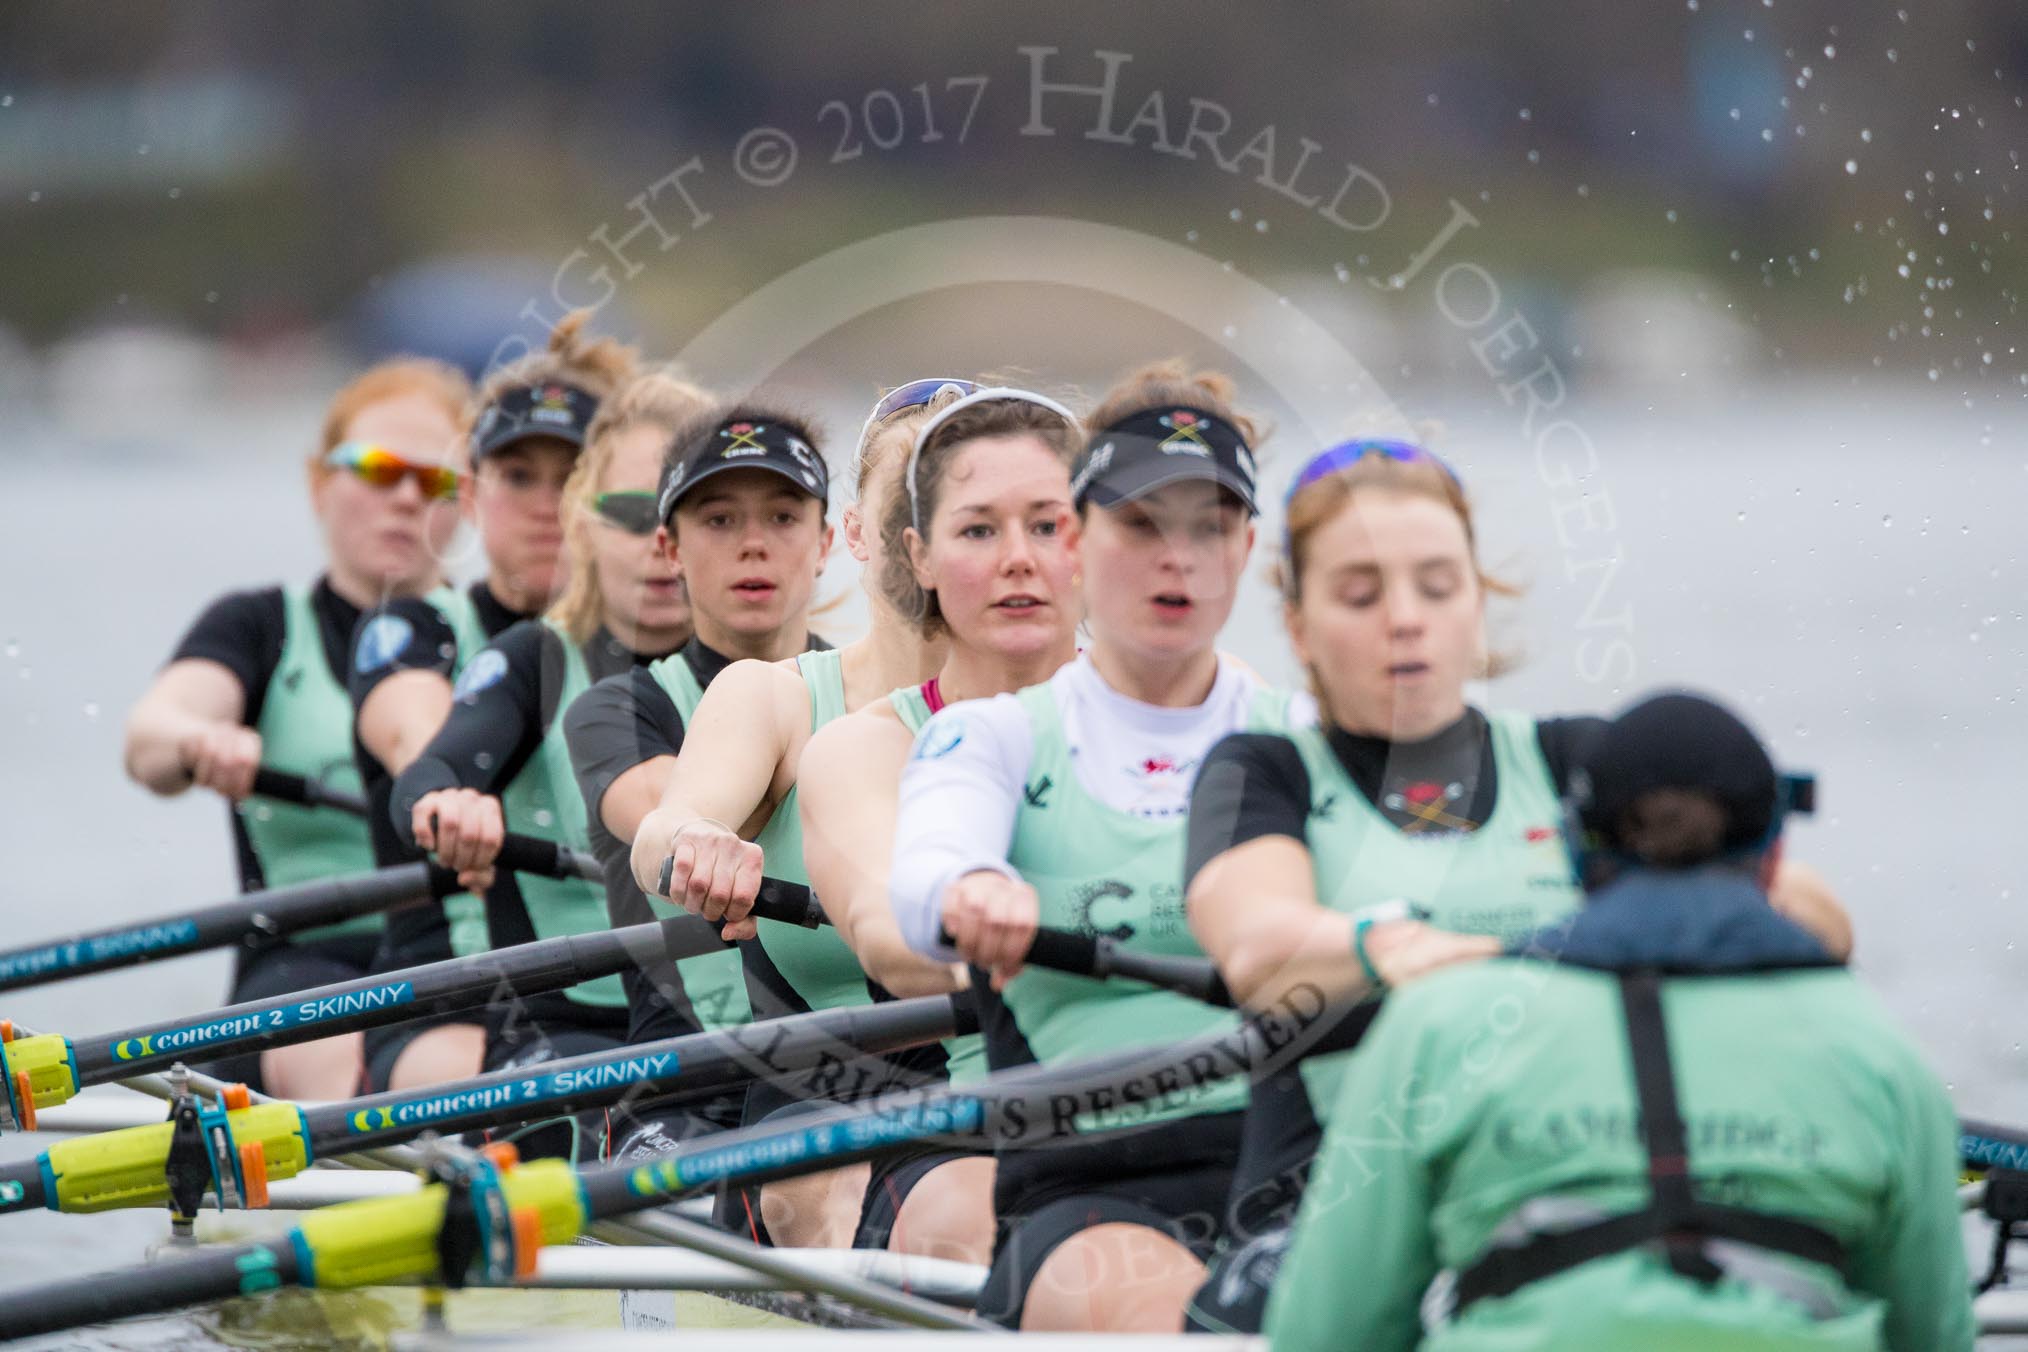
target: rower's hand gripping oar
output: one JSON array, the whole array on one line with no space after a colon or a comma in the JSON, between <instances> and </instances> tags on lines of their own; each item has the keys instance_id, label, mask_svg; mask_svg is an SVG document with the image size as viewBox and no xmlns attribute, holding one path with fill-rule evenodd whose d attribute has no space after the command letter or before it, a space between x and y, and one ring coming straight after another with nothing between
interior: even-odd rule
<instances>
[{"instance_id":1,"label":"rower's hand gripping oar","mask_svg":"<svg viewBox=\"0 0 2028 1352\"><path fill-rule=\"evenodd\" d=\"M1036 966L1095 979L1123 978L1158 986L1223 1008L1235 1004L1215 966L1207 959L1148 953L1129 948L1110 936L1089 936L1070 931L1038 927L1025 961ZM750 916L813 927L832 923L814 890L782 887L775 895L772 915L769 904L773 880L764 879ZM658 894L668 900L673 882L674 855L664 857L659 878ZM782 913L799 890L807 911L798 919ZM940 942L951 947L951 935L940 930Z\"/></svg>"},{"instance_id":2,"label":"rower's hand gripping oar","mask_svg":"<svg viewBox=\"0 0 2028 1352\"><path fill-rule=\"evenodd\" d=\"M1230 1008L1236 1003L1210 959L1149 953L1129 948L1112 936L1090 935L1039 926L1024 960L1025 964L1094 979L1120 978L1137 981L1182 994L1214 1006ZM939 940L947 947L954 947L949 931L940 931Z\"/></svg>"},{"instance_id":3,"label":"rower's hand gripping oar","mask_svg":"<svg viewBox=\"0 0 2028 1352\"><path fill-rule=\"evenodd\" d=\"M368 815L369 807L365 798L358 793L328 785L321 780L263 766L255 770L252 791L253 796L308 807L326 807L362 818Z\"/></svg>"},{"instance_id":4,"label":"rower's hand gripping oar","mask_svg":"<svg viewBox=\"0 0 2028 1352\"><path fill-rule=\"evenodd\" d=\"M68 1038L50 1033L18 1038L0 1021L0 1068L11 1080L26 1075L26 1088L16 1082L2 1105L32 1131L35 1111L65 1103L83 1088L168 1068L179 1061L253 1052L557 990L647 964L678 961L722 949L716 925L681 914L666 920L539 941L464 958L454 958L85 1038ZM801 889L764 889L754 913L786 923L810 924L808 899Z\"/></svg>"}]
</instances>

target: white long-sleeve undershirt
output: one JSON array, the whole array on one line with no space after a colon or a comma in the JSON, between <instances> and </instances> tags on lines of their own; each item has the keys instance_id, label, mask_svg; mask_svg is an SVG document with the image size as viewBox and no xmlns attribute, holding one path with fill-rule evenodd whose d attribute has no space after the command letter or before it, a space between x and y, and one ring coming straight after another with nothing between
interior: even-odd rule
<instances>
[{"instance_id":1,"label":"white long-sleeve undershirt","mask_svg":"<svg viewBox=\"0 0 2028 1352\"><path fill-rule=\"evenodd\" d=\"M952 705L934 716L919 732L900 783L889 897L903 935L915 951L947 960L955 956L940 941L943 893L966 873L985 870L1020 876L1006 861L1017 812L1027 788L1036 739L1027 710L1017 696L1004 695ZM1081 790L1107 807L1145 819L1178 821L1185 817L1197 767L1217 740L1247 726L1259 678L1223 656L1207 700L1184 708L1157 706L1130 699L1107 684L1087 655L1081 655L1048 681Z\"/></svg>"}]
</instances>

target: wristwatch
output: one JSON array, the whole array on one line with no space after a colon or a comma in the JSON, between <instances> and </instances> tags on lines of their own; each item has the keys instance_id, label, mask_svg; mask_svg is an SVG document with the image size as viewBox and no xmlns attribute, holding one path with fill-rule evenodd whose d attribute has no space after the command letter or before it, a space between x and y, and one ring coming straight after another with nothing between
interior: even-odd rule
<instances>
[{"instance_id":1,"label":"wristwatch","mask_svg":"<svg viewBox=\"0 0 2028 1352\"><path fill-rule=\"evenodd\" d=\"M1429 918L1430 911L1407 899L1396 897L1353 911L1352 950L1370 987L1377 991L1387 989L1387 984L1372 961L1366 946L1367 933L1376 924L1410 920L1425 920Z\"/></svg>"}]
</instances>

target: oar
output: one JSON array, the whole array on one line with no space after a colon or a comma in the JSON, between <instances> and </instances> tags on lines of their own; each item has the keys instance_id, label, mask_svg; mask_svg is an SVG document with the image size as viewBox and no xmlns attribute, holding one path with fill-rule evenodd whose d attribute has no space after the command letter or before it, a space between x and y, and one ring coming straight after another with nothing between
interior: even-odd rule
<instances>
[{"instance_id":1,"label":"oar","mask_svg":"<svg viewBox=\"0 0 2028 1352\"><path fill-rule=\"evenodd\" d=\"M252 792L255 796L308 807L327 807L363 818L369 814L369 805L361 794L331 786L322 781L263 766L255 771Z\"/></svg>"},{"instance_id":2,"label":"oar","mask_svg":"<svg viewBox=\"0 0 2028 1352\"><path fill-rule=\"evenodd\" d=\"M36 1129L36 1112L68 1101L86 1087L169 1067L179 1061L258 1051L485 1005L505 998L561 990L582 982L662 961L676 961L722 949L718 926L685 914L665 921L556 938L379 974L85 1038L46 1034L16 1037L10 1025L0 1020L0 1128ZM769 887L757 902L756 913L787 924L813 924L807 889Z\"/></svg>"},{"instance_id":3,"label":"oar","mask_svg":"<svg viewBox=\"0 0 2028 1352\"><path fill-rule=\"evenodd\" d=\"M1165 1098L1255 1070L1318 1015L1319 1008L1291 1006L1170 1047L990 1076L963 1088L943 1087L900 1094L810 1117L698 1138L648 1164L576 1170L560 1159L514 1164L501 1154L445 1151L437 1170L442 1180L411 1194L346 1204L311 1214L287 1236L0 1294L0 1337L26 1337L294 1285L331 1289L422 1279L451 1285L503 1285L531 1272L540 1247L573 1241L593 1221L629 1214L727 1183L748 1185L835 1168L933 1140L986 1149L1028 1147L1110 1133L1093 1118L1107 1107Z\"/></svg>"},{"instance_id":4,"label":"oar","mask_svg":"<svg viewBox=\"0 0 2028 1352\"><path fill-rule=\"evenodd\" d=\"M1027 964L1095 979L1122 978L1167 989L1219 1007L1233 1008L1234 1002L1214 964L1207 958L1153 954L1128 948L1114 938L1040 927L1026 957ZM949 944L949 934L942 935L944 943Z\"/></svg>"},{"instance_id":5,"label":"oar","mask_svg":"<svg viewBox=\"0 0 2028 1352\"><path fill-rule=\"evenodd\" d=\"M2000 1125L1962 1117L1959 1123L1959 1148L1961 1161L1969 1168L2028 1171L2028 1130Z\"/></svg>"},{"instance_id":6,"label":"oar","mask_svg":"<svg viewBox=\"0 0 2028 1352\"><path fill-rule=\"evenodd\" d=\"M249 944L460 891L454 874L420 861L353 875L264 890L179 914L0 951L0 991L25 988L173 956L245 943ZM567 847L536 838L509 836L498 861L502 867L559 877L601 878L595 861Z\"/></svg>"},{"instance_id":7,"label":"oar","mask_svg":"<svg viewBox=\"0 0 2028 1352\"><path fill-rule=\"evenodd\" d=\"M208 1191L224 1206L263 1206L267 1182L293 1176L316 1159L414 1140L426 1132L453 1133L568 1114L633 1098L713 1093L771 1074L804 1075L811 1095L822 1095L842 1078L847 1057L922 1045L974 1029L968 997L945 995L829 1010L632 1046L420 1088L322 1104L250 1103L242 1086L223 1095L223 1105L202 1104L180 1136L174 1120L56 1142L36 1159L0 1165L0 1214L39 1208L75 1212L158 1205L171 1198L175 1178L179 1213L191 1215Z\"/></svg>"}]
</instances>

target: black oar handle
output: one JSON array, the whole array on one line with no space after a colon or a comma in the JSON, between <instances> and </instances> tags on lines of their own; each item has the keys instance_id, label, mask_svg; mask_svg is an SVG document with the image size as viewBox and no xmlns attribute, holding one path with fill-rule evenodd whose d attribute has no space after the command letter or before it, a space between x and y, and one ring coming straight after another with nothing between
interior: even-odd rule
<instances>
[{"instance_id":1,"label":"black oar handle","mask_svg":"<svg viewBox=\"0 0 2028 1352\"><path fill-rule=\"evenodd\" d=\"M813 929L830 922L813 890L804 885L763 877L750 911L752 917ZM673 882L674 854L664 857L659 879L659 896L679 905L683 904L670 895Z\"/></svg>"},{"instance_id":2,"label":"black oar handle","mask_svg":"<svg viewBox=\"0 0 2028 1352\"><path fill-rule=\"evenodd\" d=\"M318 780L263 766L255 771L252 791L254 795L272 800L310 807L328 807L364 818L368 813L368 806L364 797L356 793L332 787Z\"/></svg>"},{"instance_id":3,"label":"black oar handle","mask_svg":"<svg viewBox=\"0 0 2028 1352\"><path fill-rule=\"evenodd\" d=\"M603 877L595 860L555 841L507 832L495 861L497 866L518 872L531 873L557 878L582 878L596 881Z\"/></svg>"},{"instance_id":4,"label":"black oar handle","mask_svg":"<svg viewBox=\"0 0 2028 1352\"><path fill-rule=\"evenodd\" d=\"M1041 926L1036 932L1025 961L1038 967L1096 979L1119 978L1140 981L1220 1007L1233 1007L1234 1001L1210 959L1145 953L1125 947L1120 941L1108 936L1090 936ZM940 941L951 947L949 932L940 930Z\"/></svg>"}]
</instances>

